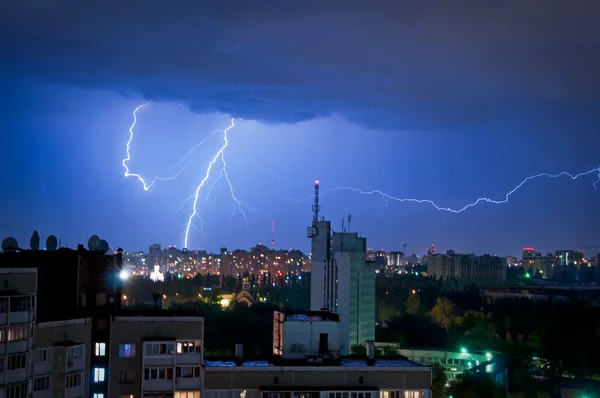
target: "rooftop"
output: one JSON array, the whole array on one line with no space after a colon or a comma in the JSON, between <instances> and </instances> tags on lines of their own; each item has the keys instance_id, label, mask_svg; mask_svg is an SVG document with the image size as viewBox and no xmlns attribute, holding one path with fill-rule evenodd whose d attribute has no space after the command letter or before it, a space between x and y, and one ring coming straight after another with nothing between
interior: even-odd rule
<instances>
[{"instance_id":1,"label":"rooftop","mask_svg":"<svg viewBox=\"0 0 600 398\"><path fill-rule=\"evenodd\" d=\"M285 317L284 321L296 321L313 322L330 321L339 322L339 315L328 311L297 311L287 310L283 313Z\"/></svg>"},{"instance_id":2,"label":"rooftop","mask_svg":"<svg viewBox=\"0 0 600 398\"><path fill-rule=\"evenodd\" d=\"M202 315L199 311L189 310L174 310L158 308L151 308L147 309L121 309L114 314L115 317L139 318L148 317L162 318L185 317L202 317Z\"/></svg>"},{"instance_id":3,"label":"rooftop","mask_svg":"<svg viewBox=\"0 0 600 398\"><path fill-rule=\"evenodd\" d=\"M213 357L204 359L204 366L208 368L234 368L239 367L243 368L256 367L300 366L313 367L317 366L342 367L355 367L408 368L426 368L426 367L410 361L401 357L379 357L373 360L362 357L323 358L321 362L309 362L308 359L284 359L279 357L275 357L268 359L245 359L229 357Z\"/></svg>"}]
</instances>

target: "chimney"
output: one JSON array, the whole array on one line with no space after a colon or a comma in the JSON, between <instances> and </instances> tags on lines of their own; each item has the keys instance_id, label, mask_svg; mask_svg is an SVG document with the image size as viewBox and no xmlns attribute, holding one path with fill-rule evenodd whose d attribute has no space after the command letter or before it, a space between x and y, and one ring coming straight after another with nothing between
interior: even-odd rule
<instances>
[{"instance_id":1,"label":"chimney","mask_svg":"<svg viewBox=\"0 0 600 398\"><path fill-rule=\"evenodd\" d=\"M375 360L375 350L374 341L366 341L366 355L368 360Z\"/></svg>"},{"instance_id":2,"label":"chimney","mask_svg":"<svg viewBox=\"0 0 600 398\"><path fill-rule=\"evenodd\" d=\"M236 344L235 347L235 357L238 359L243 359L243 344Z\"/></svg>"}]
</instances>

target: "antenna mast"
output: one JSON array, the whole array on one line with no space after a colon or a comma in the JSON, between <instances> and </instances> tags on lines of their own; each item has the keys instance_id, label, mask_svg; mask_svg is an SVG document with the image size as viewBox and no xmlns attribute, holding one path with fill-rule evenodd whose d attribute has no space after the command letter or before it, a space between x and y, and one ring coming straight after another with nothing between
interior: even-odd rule
<instances>
[{"instance_id":1,"label":"antenna mast","mask_svg":"<svg viewBox=\"0 0 600 398\"><path fill-rule=\"evenodd\" d=\"M272 221L271 230L271 249L274 250L275 250L275 225L274 221Z\"/></svg>"},{"instance_id":2,"label":"antenna mast","mask_svg":"<svg viewBox=\"0 0 600 398\"><path fill-rule=\"evenodd\" d=\"M314 194L313 215L313 222L318 222L319 213L320 209L319 200L319 182L317 179L314 184Z\"/></svg>"}]
</instances>

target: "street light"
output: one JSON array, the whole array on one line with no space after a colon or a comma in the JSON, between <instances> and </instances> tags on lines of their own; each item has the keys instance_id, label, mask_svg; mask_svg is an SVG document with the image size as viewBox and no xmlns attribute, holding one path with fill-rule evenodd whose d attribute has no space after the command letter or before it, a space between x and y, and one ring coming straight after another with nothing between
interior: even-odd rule
<instances>
[{"instance_id":1,"label":"street light","mask_svg":"<svg viewBox=\"0 0 600 398\"><path fill-rule=\"evenodd\" d=\"M128 280L129 274L124 270L119 273L119 276L121 280L126 280L127 278Z\"/></svg>"}]
</instances>

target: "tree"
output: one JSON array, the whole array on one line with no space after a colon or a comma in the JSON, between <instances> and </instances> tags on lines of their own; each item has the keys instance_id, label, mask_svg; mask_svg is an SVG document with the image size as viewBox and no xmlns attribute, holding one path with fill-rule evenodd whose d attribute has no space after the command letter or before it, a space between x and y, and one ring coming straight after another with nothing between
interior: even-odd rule
<instances>
[{"instance_id":1,"label":"tree","mask_svg":"<svg viewBox=\"0 0 600 398\"><path fill-rule=\"evenodd\" d=\"M421 313L421 303L419 295L415 294L410 294L412 295L409 295L406 301L405 306L406 312L411 315L417 315Z\"/></svg>"},{"instance_id":2,"label":"tree","mask_svg":"<svg viewBox=\"0 0 600 398\"><path fill-rule=\"evenodd\" d=\"M504 398L506 393L503 387L497 384L490 378L487 375L478 373L465 373L456 377L450 384L446 391L447 396L458 397L481 398Z\"/></svg>"},{"instance_id":3,"label":"tree","mask_svg":"<svg viewBox=\"0 0 600 398\"><path fill-rule=\"evenodd\" d=\"M444 394L445 390L446 378L445 369L441 364L435 363L432 368L432 398L447 398Z\"/></svg>"},{"instance_id":4,"label":"tree","mask_svg":"<svg viewBox=\"0 0 600 398\"><path fill-rule=\"evenodd\" d=\"M454 303L448 299L444 297L439 297L436 301L435 305L432 309L429 315L434 323L447 330L448 330L453 323L456 316L456 307Z\"/></svg>"},{"instance_id":5,"label":"tree","mask_svg":"<svg viewBox=\"0 0 600 398\"><path fill-rule=\"evenodd\" d=\"M366 348L364 345L358 344L353 344L351 347L351 355L360 356L366 356Z\"/></svg>"},{"instance_id":6,"label":"tree","mask_svg":"<svg viewBox=\"0 0 600 398\"><path fill-rule=\"evenodd\" d=\"M387 345L384 345L382 351L382 355L386 357L396 357L400 356L397 349L391 346Z\"/></svg>"}]
</instances>

